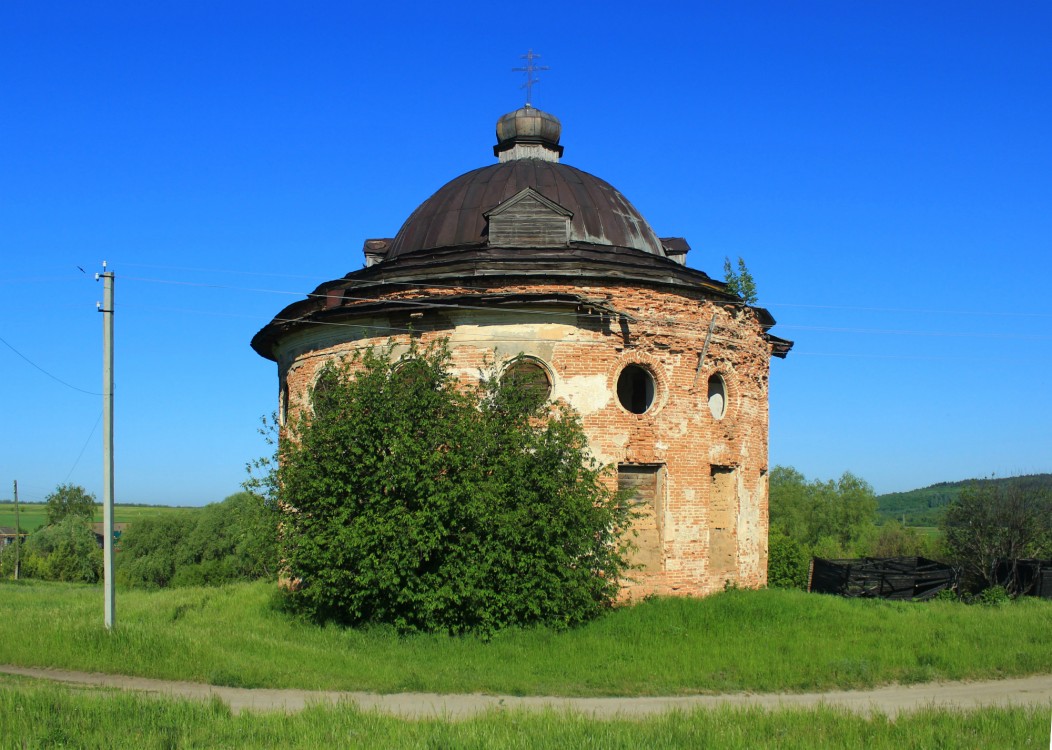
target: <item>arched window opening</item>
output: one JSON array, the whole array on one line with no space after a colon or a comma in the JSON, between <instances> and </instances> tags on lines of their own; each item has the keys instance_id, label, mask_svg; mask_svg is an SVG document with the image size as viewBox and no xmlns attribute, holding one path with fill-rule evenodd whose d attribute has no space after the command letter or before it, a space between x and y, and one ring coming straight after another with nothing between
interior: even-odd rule
<instances>
[{"instance_id":1,"label":"arched window opening","mask_svg":"<svg viewBox=\"0 0 1052 750\"><path fill-rule=\"evenodd\" d=\"M623 369L619 376L617 384L617 395L622 406L627 410L636 414L643 414L652 406L655 396L656 386L653 374L644 367L636 364L630 364Z\"/></svg>"},{"instance_id":2,"label":"arched window opening","mask_svg":"<svg viewBox=\"0 0 1052 750\"><path fill-rule=\"evenodd\" d=\"M315 416L321 416L326 415L334 409L336 404L336 395L339 384L339 377L336 371L330 367L326 367L317 379L311 393L311 402Z\"/></svg>"},{"instance_id":3,"label":"arched window opening","mask_svg":"<svg viewBox=\"0 0 1052 750\"><path fill-rule=\"evenodd\" d=\"M725 380L718 374L713 374L708 381L708 404L711 415L714 419L719 420L723 418L726 412L727 397Z\"/></svg>"},{"instance_id":4,"label":"arched window opening","mask_svg":"<svg viewBox=\"0 0 1052 750\"><path fill-rule=\"evenodd\" d=\"M526 395L529 399L539 404L548 400L551 395L552 385L546 368L536 361L528 358L519 358L507 366L500 380L515 390Z\"/></svg>"},{"instance_id":5,"label":"arched window opening","mask_svg":"<svg viewBox=\"0 0 1052 750\"><path fill-rule=\"evenodd\" d=\"M289 398L288 383L287 377L281 379L279 390L278 422L280 426L284 426L288 420Z\"/></svg>"},{"instance_id":6,"label":"arched window opening","mask_svg":"<svg viewBox=\"0 0 1052 750\"><path fill-rule=\"evenodd\" d=\"M423 359L408 357L398 362L394 367L391 374L391 383L395 385L410 389L422 386L437 387L436 374L432 372L428 365Z\"/></svg>"}]
</instances>

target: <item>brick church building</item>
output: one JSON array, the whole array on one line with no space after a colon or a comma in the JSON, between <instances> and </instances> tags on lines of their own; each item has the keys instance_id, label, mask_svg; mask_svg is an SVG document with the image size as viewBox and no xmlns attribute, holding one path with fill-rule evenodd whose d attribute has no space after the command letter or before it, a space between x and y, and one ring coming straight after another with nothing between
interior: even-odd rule
<instances>
[{"instance_id":1,"label":"brick church building","mask_svg":"<svg viewBox=\"0 0 1052 750\"><path fill-rule=\"evenodd\" d=\"M254 350L278 364L281 415L310 406L310 395L325 362L357 348L446 337L459 378L471 379L487 364L511 371L579 412L595 458L616 468L618 485L630 489L643 514L636 521L634 580L626 584L626 595L664 594L703 595L734 585L758 588L766 583L768 520L768 379L771 356L785 357L792 344L769 333L775 321L765 309L747 305L723 283L685 265L689 246L683 238L659 238L632 204L607 181L561 162L560 123L554 116L528 106L499 118L494 163L466 173L443 186L411 214L394 237L364 241L365 267L319 286L311 296L284 309L251 340Z\"/></svg>"}]
</instances>

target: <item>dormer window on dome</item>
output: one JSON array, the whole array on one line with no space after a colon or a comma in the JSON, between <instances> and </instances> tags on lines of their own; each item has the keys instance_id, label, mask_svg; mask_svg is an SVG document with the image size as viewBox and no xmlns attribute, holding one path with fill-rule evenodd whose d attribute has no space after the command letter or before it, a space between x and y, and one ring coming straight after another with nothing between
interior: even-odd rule
<instances>
[{"instance_id":1,"label":"dormer window on dome","mask_svg":"<svg viewBox=\"0 0 1052 750\"><path fill-rule=\"evenodd\" d=\"M488 222L489 245L501 247L550 247L565 246L569 244L572 212L544 196L532 188L528 187L484 214Z\"/></svg>"}]
</instances>

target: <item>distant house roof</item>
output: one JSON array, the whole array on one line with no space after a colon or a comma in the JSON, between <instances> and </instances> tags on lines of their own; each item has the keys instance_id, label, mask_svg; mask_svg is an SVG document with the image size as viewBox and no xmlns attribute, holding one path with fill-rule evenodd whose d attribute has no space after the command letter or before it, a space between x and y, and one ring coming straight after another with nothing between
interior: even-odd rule
<instances>
[{"instance_id":1,"label":"distant house roof","mask_svg":"<svg viewBox=\"0 0 1052 750\"><path fill-rule=\"evenodd\" d=\"M98 536L104 535L104 522L93 522L91 525L92 531ZM129 527L130 523L113 523L113 531L116 533L121 533Z\"/></svg>"}]
</instances>

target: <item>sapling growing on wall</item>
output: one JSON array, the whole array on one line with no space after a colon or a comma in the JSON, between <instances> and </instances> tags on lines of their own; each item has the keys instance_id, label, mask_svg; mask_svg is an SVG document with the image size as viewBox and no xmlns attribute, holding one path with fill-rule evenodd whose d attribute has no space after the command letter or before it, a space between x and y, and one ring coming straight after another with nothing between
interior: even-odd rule
<instances>
[{"instance_id":1,"label":"sapling growing on wall","mask_svg":"<svg viewBox=\"0 0 1052 750\"><path fill-rule=\"evenodd\" d=\"M758 301L758 297L755 282L743 259L739 257L737 263L737 270L735 270L729 258L725 258L724 269L725 279L730 291L741 297L744 302L751 305Z\"/></svg>"}]
</instances>

